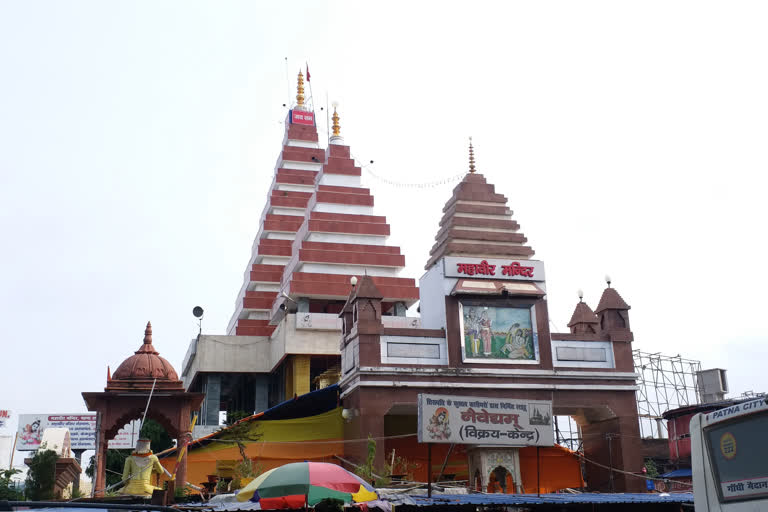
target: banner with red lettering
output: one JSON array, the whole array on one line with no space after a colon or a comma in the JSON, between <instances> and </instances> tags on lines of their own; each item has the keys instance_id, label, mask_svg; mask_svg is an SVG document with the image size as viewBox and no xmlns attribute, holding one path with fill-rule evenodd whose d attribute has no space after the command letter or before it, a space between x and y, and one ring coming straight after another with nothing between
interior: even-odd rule
<instances>
[{"instance_id":1,"label":"banner with red lettering","mask_svg":"<svg viewBox=\"0 0 768 512\"><path fill-rule=\"evenodd\" d=\"M292 124L309 125L311 126L314 125L314 113L309 111L295 110L291 110L291 114L290 118Z\"/></svg>"},{"instance_id":2,"label":"banner with red lettering","mask_svg":"<svg viewBox=\"0 0 768 512\"><path fill-rule=\"evenodd\" d=\"M554 446L554 434L552 422L552 401L514 400L465 396L418 394L418 442L516 446Z\"/></svg>"}]
</instances>

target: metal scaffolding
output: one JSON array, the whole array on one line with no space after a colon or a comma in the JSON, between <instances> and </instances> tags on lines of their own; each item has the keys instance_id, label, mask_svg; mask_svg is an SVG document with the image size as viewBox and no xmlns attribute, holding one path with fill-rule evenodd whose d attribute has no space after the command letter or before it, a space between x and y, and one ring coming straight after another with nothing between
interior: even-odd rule
<instances>
[{"instance_id":1,"label":"metal scaffolding","mask_svg":"<svg viewBox=\"0 0 768 512\"><path fill-rule=\"evenodd\" d=\"M639 417L640 435L644 438L667 438L667 428L662 416L666 411L699 403L699 391L697 377L697 372L701 371L701 362L676 356L664 355L660 353L646 353L636 348L633 352L634 370L638 376L636 398ZM555 429L556 443L576 451L582 451L582 441L580 428L570 416L557 416L555 420Z\"/></svg>"},{"instance_id":2,"label":"metal scaffolding","mask_svg":"<svg viewBox=\"0 0 768 512\"><path fill-rule=\"evenodd\" d=\"M663 420L662 416L666 411L689 405L696 405L699 401L699 392L697 378L697 372L701 371L701 361L685 359L680 356L670 356L659 353L649 353L634 349L633 354L634 368L638 376L637 384L639 388L636 394L637 404L640 421L640 433L643 438L667 438L666 424Z\"/></svg>"}]
</instances>

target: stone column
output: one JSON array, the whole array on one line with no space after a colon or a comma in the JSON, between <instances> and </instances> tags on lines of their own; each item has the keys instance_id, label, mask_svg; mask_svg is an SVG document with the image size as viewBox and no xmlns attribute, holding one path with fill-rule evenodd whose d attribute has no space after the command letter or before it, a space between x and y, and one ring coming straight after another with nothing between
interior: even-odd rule
<instances>
[{"instance_id":1,"label":"stone column","mask_svg":"<svg viewBox=\"0 0 768 512\"><path fill-rule=\"evenodd\" d=\"M191 408L189 403L185 403L180 409L178 418L179 423L177 443L177 455L183 451L184 455L179 462L176 471L175 485L176 489L184 489L187 481L187 458L186 447L192 439L191 426Z\"/></svg>"},{"instance_id":2,"label":"stone column","mask_svg":"<svg viewBox=\"0 0 768 512\"><path fill-rule=\"evenodd\" d=\"M185 449L191 439L192 435L190 431L184 431L177 439L177 450L184 450L184 455L178 465L176 472L176 476L175 480L177 489L183 489L186 487L187 477L187 454Z\"/></svg>"},{"instance_id":3,"label":"stone column","mask_svg":"<svg viewBox=\"0 0 768 512\"><path fill-rule=\"evenodd\" d=\"M96 457L95 480L92 494L95 496L105 496L106 480L107 443L103 432L97 432L98 438Z\"/></svg>"},{"instance_id":4,"label":"stone column","mask_svg":"<svg viewBox=\"0 0 768 512\"><path fill-rule=\"evenodd\" d=\"M640 473L643 463L642 451L637 416L615 418L598 422L582 425L582 432L585 457L606 467L637 474L637 477L631 476L604 468L589 462L585 465L587 483L589 490L604 492L643 492L645 485Z\"/></svg>"},{"instance_id":5,"label":"stone column","mask_svg":"<svg viewBox=\"0 0 768 512\"><path fill-rule=\"evenodd\" d=\"M82 456L85 450L79 449L73 449L74 458L77 460L78 464L82 469ZM81 474L78 473L73 483L73 493L79 491Z\"/></svg>"}]
</instances>

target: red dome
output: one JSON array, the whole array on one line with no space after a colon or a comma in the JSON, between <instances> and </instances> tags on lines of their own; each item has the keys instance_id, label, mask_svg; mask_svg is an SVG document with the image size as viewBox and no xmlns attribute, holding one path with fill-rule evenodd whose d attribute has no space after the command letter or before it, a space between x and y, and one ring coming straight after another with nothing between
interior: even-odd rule
<instances>
[{"instance_id":1,"label":"red dome","mask_svg":"<svg viewBox=\"0 0 768 512\"><path fill-rule=\"evenodd\" d=\"M159 355L152 344L152 330L151 323L148 321L142 346L131 356L124 361L111 376L111 380L138 380L155 379L169 381L179 381L177 373L170 363Z\"/></svg>"}]
</instances>

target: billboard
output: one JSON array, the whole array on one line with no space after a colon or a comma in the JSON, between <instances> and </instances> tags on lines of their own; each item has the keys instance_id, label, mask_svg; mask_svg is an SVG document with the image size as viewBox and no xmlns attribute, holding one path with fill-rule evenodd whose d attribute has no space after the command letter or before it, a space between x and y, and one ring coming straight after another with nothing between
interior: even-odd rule
<instances>
[{"instance_id":1,"label":"billboard","mask_svg":"<svg viewBox=\"0 0 768 512\"><path fill-rule=\"evenodd\" d=\"M11 417L11 412L8 410L0 410L0 428L6 427Z\"/></svg>"},{"instance_id":2,"label":"billboard","mask_svg":"<svg viewBox=\"0 0 768 512\"><path fill-rule=\"evenodd\" d=\"M516 400L445 395L418 394L418 442L514 446L554 446L554 434L552 422L552 403L548 401Z\"/></svg>"},{"instance_id":3,"label":"billboard","mask_svg":"<svg viewBox=\"0 0 768 512\"><path fill-rule=\"evenodd\" d=\"M25 414L19 415L19 421L17 451L30 451L37 450L41 445L43 433L46 428L66 428L70 431L71 450L90 450L95 449L96 430L96 413L74 414ZM109 441L109 448L116 449L134 449L139 431L139 420L135 420L130 424L124 426L118 433L114 439Z\"/></svg>"}]
</instances>

